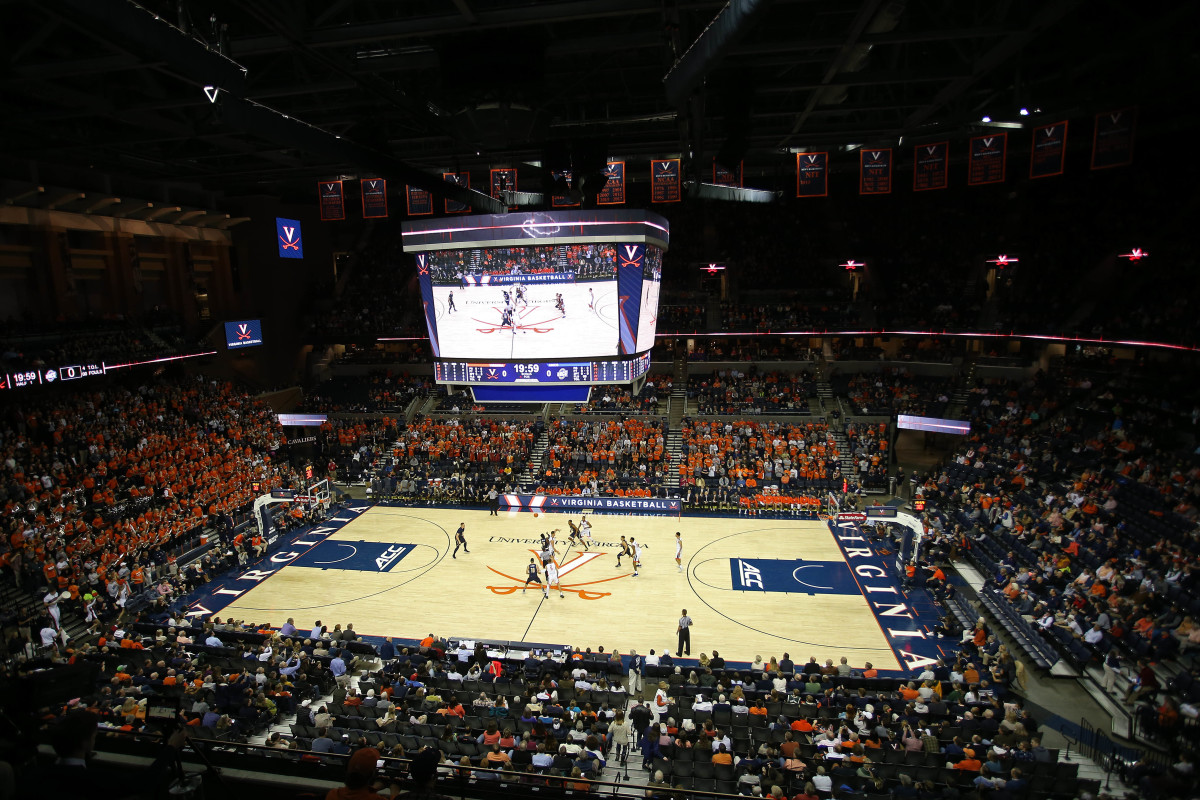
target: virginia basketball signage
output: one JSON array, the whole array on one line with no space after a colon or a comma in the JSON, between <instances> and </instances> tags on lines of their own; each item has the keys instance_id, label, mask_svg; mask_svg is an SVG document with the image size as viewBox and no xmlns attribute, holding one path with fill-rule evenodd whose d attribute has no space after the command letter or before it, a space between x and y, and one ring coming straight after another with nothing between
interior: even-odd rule
<instances>
[{"instance_id":1,"label":"virginia basketball signage","mask_svg":"<svg viewBox=\"0 0 1200 800\"><path fill-rule=\"evenodd\" d=\"M225 331L228 350L261 345L263 344L261 328L261 321L257 320L245 320L247 321L225 322Z\"/></svg>"},{"instance_id":2,"label":"virginia basketball signage","mask_svg":"<svg viewBox=\"0 0 1200 800\"><path fill-rule=\"evenodd\" d=\"M509 508L520 509L524 508L548 511L583 509L622 511L658 512L680 513L681 505L680 499L656 498L636 498L532 495L502 494L499 499L501 505Z\"/></svg>"},{"instance_id":3,"label":"virginia basketball signage","mask_svg":"<svg viewBox=\"0 0 1200 800\"><path fill-rule=\"evenodd\" d=\"M277 243L280 257L284 258L303 259L303 247L300 222L296 220L281 218L276 218Z\"/></svg>"}]
</instances>

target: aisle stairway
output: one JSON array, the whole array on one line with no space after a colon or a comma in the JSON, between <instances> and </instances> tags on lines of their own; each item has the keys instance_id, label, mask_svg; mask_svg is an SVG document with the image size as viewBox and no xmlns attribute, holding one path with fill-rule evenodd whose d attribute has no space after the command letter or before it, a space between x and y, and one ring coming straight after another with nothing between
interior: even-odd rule
<instances>
[{"instance_id":1,"label":"aisle stairway","mask_svg":"<svg viewBox=\"0 0 1200 800\"><path fill-rule=\"evenodd\" d=\"M680 487L678 469L683 457L682 452L682 437L678 427L673 424L666 435L666 449L669 456L669 465L665 472L664 484L669 490L676 491Z\"/></svg>"},{"instance_id":2,"label":"aisle stairway","mask_svg":"<svg viewBox=\"0 0 1200 800\"><path fill-rule=\"evenodd\" d=\"M832 436L836 444L839 455L839 460L843 476L849 477L857 474L857 470L854 464L849 442L844 433L840 430L833 430L831 427Z\"/></svg>"},{"instance_id":3,"label":"aisle stairway","mask_svg":"<svg viewBox=\"0 0 1200 800\"><path fill-rule=\"evenodd\" d=\"M544 472L549 441L548 430L543 430L538 436L531 450L530 468L521 475L518 481L519 490L523 493L531 493L538 483L538 479Z\"/></svg>"},{"instance_id":4,"label":"aisle stairway","mask_svg":"<svg viewBox=\"0 0 1200 800\"><path fill-rule=\"evenodd\" d=\"M40 645L39 632L43 626L43 621L49 617L43 611L44 605L40 595L37 596L6 582L0 588L0 605L7 609L32 610L31 634L35 647ZM80 615L64 606L60 606L62 624L68 635L68 643L83 638L86 633L87 627Z\"/></svg>"}]
</instances>

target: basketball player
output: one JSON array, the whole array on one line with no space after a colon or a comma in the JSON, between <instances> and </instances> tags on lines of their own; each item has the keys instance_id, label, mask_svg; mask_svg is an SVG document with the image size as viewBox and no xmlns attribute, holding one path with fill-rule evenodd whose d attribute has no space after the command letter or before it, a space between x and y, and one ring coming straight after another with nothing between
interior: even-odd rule
<instances>
[{"instance_id":1,"label":"basketball player","mask_svg":"<svg viewBox=\"0 0 1200 800\"><path fill-rule=\"evenodd\" d=\"M565 302L561 293L556 293L555 308L560 311L561 318L565 318Z\"/></svg>"},{"instance_id":2,"label":"basketball player","mask_svg":"<svg viewBox=\"0 0 1200 800\"><path fill-rule=\"evenodd\" d=\"M551 560L546 567L546 580L544 586L544 597L549 598L548 590L551 585L556 586L559 590L561 599L565 597L561 587L557 565Z\"/></svg>"},{"instance_id":3,"label":"basketball player","mask_svg":"<svg viewBox=\"0 0 1200 800\"><path fill-rule=\"evenodd\" d=\"M579 527L583 538L585 538L589 541L594 541L591 535L591 524L587 519L585 514L581 519L581 522Z\"/></svg>"},{"instance_id":4,"label":"basketball player","mask_svg":"<svg viewBox=\"0 0 1200 800\"><path fill-rule=\"evenodd\" d=\"M594 309L594 292L593 288L589 287L589 309Z\"/></svg>"},{"instance_id":5,"label":"basketball player","mask_svg":"<svg viewBox=\"0 0 1200 800\"><path fill-rule=\"evenodd\" d=\"M448 298L448 313L453 313L456 309L454 298L453 291L450 291Z\"/></svg>"},{"instance_id":6,"label":"basketball player","mask_svg":"<svg viewBox=\"0 0 1200 800\"><path fill-rule=\"evenodd\" d=\"M451 558L456 558L456 555L460 547L463 549L464 553L469 553L469 549L467 549L467 543L465 537L465 522L462 522L458 528L455 535L455 541L456 545Z\"/></svg>"},{"instance_id":7,"label":"basketball player","mask_svg":"<svg viewBox=\"0 0 1200 800\"><path fill-rule=\"evenodd\" d=\"M682 548L681 533L677 531L675 538L675 546L676 550L675 555L675 559L678 571L682 572L681 560Z\"/></svg>"},{"instance_id":8,"label":"basketball player","mask_svg":"<svg viewBox=\"0 0 1200 800\"><path fill-rule=\"evenodd\" d=\"M636 539L631 537L630 542L633 552L633 560L634 570L632 574L633 577L638 577L641 565L641 552L642 548L640 544L636 542Z\"/></svg>"},{"instance_id":9,"label":"basketball player","mask_svg":"<svg viewBox=\"0 0 1200 800\"><path fill-rule=\"evenodd\" d=\"M625 536L622 534L619 548L616 566L619 570L621 566L621 560L623 556L633 557L633 552L631 547Z\"/></svg>"},{"instance_id":10,"label":"basketball player","mask_svg":"<svg viewBox=\"0 0 1200 800\"><path fill-rule=\"evenodd\" d=\"M585 541L580 528L572 520L568 519L568 524L570 532L568 539L568 548L573 542L577 542L585 547L585 550L590 549Z\"/></svg>"},{"instance_id":11,"label":"basketball player","mask_svg":"<svg viewBox=\"0 0 1200 800\"><path fill-rule=\"evenodd\" d=\"M524 285L518 284L515 289L515 298L517 302L521 302L528 306L528 304L526 297Z\"/></svg>"},{"instance_id":12,"label":"basketball player","mask_svg":"<svg viewBox=\"0 0 1200 800\"><path fill-rule=\"evenodd\" d=\"M528 565L527 566L527 579L521 593L525 593L526 589L530 583L532 583L540 585L540 578L538 568L535 559L531 557Z\"/></svg>"},{"instance_id":13,"label":"basketball player","mask_svg":"<svg viewBox=\"0 0 1200 800\"><path fill-rule=\"evenodd\" d=\"M539 555L542 563L543 570L547 569L549 565L553 562L554 552L552 541L548 535L543 534L542 541L542 548Z\"/></svg>"}]
</instances>

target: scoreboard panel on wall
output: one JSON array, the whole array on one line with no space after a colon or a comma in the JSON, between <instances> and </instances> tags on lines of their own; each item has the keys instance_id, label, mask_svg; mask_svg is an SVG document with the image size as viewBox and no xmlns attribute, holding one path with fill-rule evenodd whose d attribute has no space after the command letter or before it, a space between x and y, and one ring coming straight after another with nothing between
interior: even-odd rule
<instances>
[{"instance_id":1,"label":"scoreboard panel on wall","mask_svg":"<svg viewBox=\"0 0 1200 800\"><path fill-rule=\"evenodd\" d=\"M438 383L470 385L478 398L533 402L586 400L588 385L633 382L647 373L656 327L662 257L670 241L667 221L646 211L592 210L478 216L409 222L401 226L405 252L413 254L418 273L424 313L435 359L435 378Z\"/></svg>"}]
</instances>

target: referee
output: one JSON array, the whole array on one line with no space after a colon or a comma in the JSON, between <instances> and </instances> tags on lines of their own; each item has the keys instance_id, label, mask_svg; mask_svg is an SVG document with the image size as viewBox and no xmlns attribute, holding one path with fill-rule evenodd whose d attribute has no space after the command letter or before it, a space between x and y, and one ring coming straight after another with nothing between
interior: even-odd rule
<instances>
[{"instance_id":1,"label":"referee","mask_svg":"<svg viewBox=\"0 0 1200 800\"><path fill-rule=\"evenodd\" d=\"M682 614L678 624L678 641L677 654L681 654L686 656L690 656L690 629L693 623L692 619L688 615L687 610L683 609Z\"/></svg>"}]
</instances>

